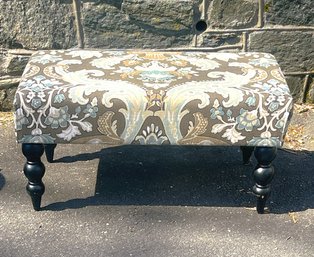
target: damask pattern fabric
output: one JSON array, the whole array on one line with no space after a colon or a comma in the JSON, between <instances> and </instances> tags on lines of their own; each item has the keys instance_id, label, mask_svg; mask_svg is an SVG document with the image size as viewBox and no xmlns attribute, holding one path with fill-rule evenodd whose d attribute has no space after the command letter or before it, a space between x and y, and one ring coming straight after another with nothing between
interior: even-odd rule
<instances>
[{"instance_id":1,"label":"damask pattern fabric","mask_svg":"<svg viewBox=\"0 0 314 257\"><path fill-rule=\"evenodd\" d=\"M37 51L31 58L25 70L16 93L15 106L15 124L18 142L23 143L101 143L111 146L129 144L226 145L274 146L281 147L287 127L292 107L292 98L282 73L274 57L266 53L220 53L182 52L86 50Z\"/></svg>"}]
</instances>

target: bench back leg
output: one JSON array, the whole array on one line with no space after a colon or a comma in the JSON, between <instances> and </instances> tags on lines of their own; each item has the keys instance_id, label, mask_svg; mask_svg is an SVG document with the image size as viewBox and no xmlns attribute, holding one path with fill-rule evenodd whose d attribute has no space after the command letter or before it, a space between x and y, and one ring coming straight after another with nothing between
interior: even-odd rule
<instances>
[{"instance_id":1,"label":"bench back leg","mask_svg":"<svg viewBox=\"0 0 314 257\"><path fill-rule=\"evenodd\" d=\"M46 144L44 145L46 157L48 162L51 163L53 162L54 156L54 151L57 145L58 144Z\"/></svg>"},{"instance_id":2,"label":"bench back leg","mask_svg":"<svg viewBox=\"0 0 314 257\"><path fill-rule=\"evenodd\" d=\"M250 146L241 146L240 148L242 152L243 159L243 163L244 165L248 165L250 164L250 160L253 152L254 151L254 147Z\"/></svg>"}]
</instances>

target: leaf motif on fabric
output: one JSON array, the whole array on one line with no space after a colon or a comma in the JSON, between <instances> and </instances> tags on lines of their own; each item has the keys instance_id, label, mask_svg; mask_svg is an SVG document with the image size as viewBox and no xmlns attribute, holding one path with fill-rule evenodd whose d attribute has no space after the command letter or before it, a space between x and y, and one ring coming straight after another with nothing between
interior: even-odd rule
<instances>
[{"instance_id":1,"label":"leaf motif on fabric","mask_svg":"<svg viewBox=\"0 0 314 257\"><path fill-rule=\"evenodd\" d=\"M55 66L51 66L53 65L46 67L45 67L43 71L43 72L46 76L50 77L60 80L64 79L63 78L63 77L55 72ZM67 65L65 70L69 68L68 67Z\"/></svg>"},{"instance_id":2,"label":"leaf motif on fabric","mask_svg":"<svg viewBox=\"0 0 314 257\"><path fill-rule=\"evenodd\" d=\"M81 133L78 128L77 126L71 125L65 130L62 130L62 133L56 135L59 137L67 141L69 141L74 137L78 135L81 135Z\"/></svg>"},{"instance_id":3,"label":"leaf motif on fabric","mask_svg":"<svg viewBox=\"0 0 314 257\"><path fill-rule=\"evenodd\" d=\"M215 134L219 133L226 127L231 125L229 124L217 124L213 125L211 132Z\"/></svg>"},{"instance_id":4,"label":"leaf motif on fabric","mask_svg":"<svg viewBox=\"0 0 314 257\"><path fill-rule=\"evenodd\" d=\"M162 135L163 133L162 129L161 129L153 123L141 132L143 134L138 136L134 139L137 140L143 145L162 145L166 140L167 142L167 137Z\"/></svg>"},{"instance_id":5,"label":"leaf motif on fabric","mask_svg":"<svg viewBox=\"0 0 314 257\"><path fill-rule=\"evenodd\" d=\"M278 68L280 67L276 68L272 70L271 71L271 75L278 80L284 83L286 83L286 81L282 72L280 68Z\"/></svg>"},{"instance_id":6,"label":"leaf motif on fabric","mask_svg":"<svg viewBox=\"0 0 314 257\"><path fill-rule=\"evenodd\" d=\"M92 124L90 122L84 121L86 122L81 122L80 124L83 130L87 132L91 132L92 130Z\"/></svg>"},{"instance_id":7,"label":"leaf motif on fabric","mask_svg":"<svg viewBox=\"0 0 314 257\"><path fill-rule=\"evenodd\" d=\"M262 81L268 77L268 73L264 70L256 68L255 67L256 74L252 79L251 77L251 82L257 82Z\"/></svg>"},{"instance_id":8,"label":"leaf motif on fabric","mask_svg":"<svg viewBox=\"0 0 314 257\"><path fill-rule=\"evenodd\" d=\"M115 112L109 111L105 113L98 119L98 131L102 134L106 136L117 143L118 144L119 144L123 143L123 139L122 139L117 135L117 131L116 122L112 122L112 118Z\"/></svg>"},{"instance_id":9,"label":"leaf motif on fabric","mask_svg":"<svg viewBox=\"0 0 314 257\"><path fill-rule=\"evenodd\" d=\"M204 133L205 133L206 130L208 125L208 119L204 117L202 113L198 112L199 113L194 113L193 115L195 119L195 124L193 127L186 136L185 138L195 137Z\"/></svg>"},{"instance_id":10,"label":"leaf motif on fabric","mask_svg":"<svg viewBox=\"0 0 314 257\"><path fill-rule=\"evenodd\" d=\"M234 143L238 143L237 142L246 138L245 136L241 136L243 135L237 131L236 130L234 127L232 128L226 129L225 133L221 136L224 138L226 138L234 144Z\"/></svg>"},{"instance_id":11,"label":"leaf motif on fabric","mask_svg":"<svg viewBox=\"0 0 314 257\"><path fill-rule=\"evenodd\" d=\"M25 69L23 76L23 78L27 78L35 76L40 70L40 68L38 66L30 64L28 64Z\"/></svg>"},{"instance_id":12,"label":"leaf motif on fabric","mask_svg":"<svg viewBox=\"0 0 314 257\"><path fill-rule=\"evenodd\" d=\"M194 125L191 121L189 128L188 133L183 139L179 140L178 144L187 144L187 142L200 142L206 140L208 140L208 138L199 136L205 133L209 123L207 118L204 117L202 113L198 112L193 114L195 120Z\"/></svg>"}]
</instances>

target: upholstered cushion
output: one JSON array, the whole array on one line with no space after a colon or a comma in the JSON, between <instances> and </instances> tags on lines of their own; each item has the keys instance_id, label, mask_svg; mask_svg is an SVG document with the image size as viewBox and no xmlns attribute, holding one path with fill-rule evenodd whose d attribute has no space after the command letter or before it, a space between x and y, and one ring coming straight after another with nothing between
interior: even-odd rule
<instances>
[{"instance_id":1,"label":"upholstered cushion","mask_svg":"<svg viewBox=\"0 0 314 257\"><path fill-rule=\"evenodd\" d=\"M32 56L26 68L16 93L15 106L15 120L18 143L103 143L109 145L137 144L224 145L229 144L258 146L281 146L292 108L292 98L285 80L275 59L272 55L264 53L220 53L143 51L60 50L56 51L39 51Z\"/></svg>"}]
</instances>

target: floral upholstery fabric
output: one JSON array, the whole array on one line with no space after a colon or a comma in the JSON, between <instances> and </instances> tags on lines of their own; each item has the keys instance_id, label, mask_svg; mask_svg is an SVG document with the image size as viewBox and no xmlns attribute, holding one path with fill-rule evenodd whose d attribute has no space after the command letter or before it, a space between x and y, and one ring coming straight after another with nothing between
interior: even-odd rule
<instances>
[{"instance_id":1,"label":"floral upholstery fabric","mask_svg":"<svg viewBox=\"0 0 314 257\"><path fill-rule=\"evenodd\" d=\"M285 80L275 59L272 55L264 53L217 53L183 52L84 50L37 51L31 58L25 70L15 98L15 123L18 143L101 143L112 146L126 144L168 144L191 145L224 145L281 146L288 124L292 106L292 98Z\"/></svg>"}]
</instances>

